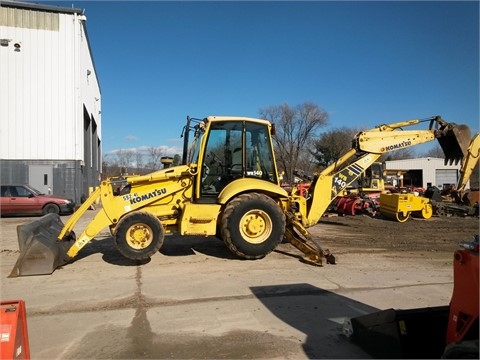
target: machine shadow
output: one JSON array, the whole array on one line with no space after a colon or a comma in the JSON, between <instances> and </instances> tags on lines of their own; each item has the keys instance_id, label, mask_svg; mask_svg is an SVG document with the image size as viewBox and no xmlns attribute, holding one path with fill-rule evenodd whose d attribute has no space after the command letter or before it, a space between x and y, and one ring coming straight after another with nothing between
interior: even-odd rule
<instances>
[{"instance_id":1,"label":"machine shadow","mask_svg":"<svg viewBox=\"0 0 480 360\"><path fill-rule=\"evenodd\" d=\"M163 245L159 252L166 256L193 256L199 253L209 256L224 259L233 259L241 260L229 251L221 240L212 236L208 237L171 235L165 238ZM91 240L78 254L70 263L73 263L89 256L100 253L103 254L102 259L109 264L120 266L134 266L143 265L149 263L152 259L140 260L133 260L125 258L116 248L113 242L113 236L96 239Z\"/></svg>"},{"instance_id":2,"label":"machine shadow","mask_svg":"<svg viewBox=\"0 0 480 360\"><path fill-rule=\"evenodd\" d=\"M351 342L342 332L344 319L372 313L378 309L337 294L327 291L306 283L250 287L252 292L272 314L285 323L305 334L306 338L302 346L307 357L311 359L327 358L334 359L346 359L373 358L369 354Z\"/></svg>"},{"instance_id":3,"label":"machine shadow","mask_svg":"<svg viewBox=\"0 0 480 360\"><path fill-rule=\"evenodd\" d=\"M106 237L104 238L91 240L78 254L71 263L78 261L92 255L97 254L103 254L102 259L106 262L113 265L122 266L134 266L143 265L149 263L152 259L140 260L132 260L124 257L116 248L113 242L113 237Z\"/></svg>"},{"instance_id":4,"label":"machine shadow","mask_svg":"<svg viewBox=\"0 0 480 360\"><path fill-rule=\"evenodd\" d=\"M224 242L220 239L214 236L203 237L201 236L189 236L171 235L166 237L163 245L160 251L163 255L170 256L184 256L195 255L197 253L222 259L234 259L241 260L228 250Z\"/></svg>"}]
</instances>

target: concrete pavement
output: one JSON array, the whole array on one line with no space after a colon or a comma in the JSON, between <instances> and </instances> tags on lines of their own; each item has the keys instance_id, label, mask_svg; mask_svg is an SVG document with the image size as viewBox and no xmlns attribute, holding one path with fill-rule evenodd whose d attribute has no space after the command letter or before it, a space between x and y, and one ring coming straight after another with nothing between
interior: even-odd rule
<instances>
[{"instance_id":1,"label":"concrete pavement","mask_svg":"<svg viewBox=\"0 0 480 360\"><path fill-rule=\"evenodd\" d=\"M215 238L197 238L167 237L162 250L143 265L122 258L116 250L108 231L104 231L83 250L76 261L56 270L53 275L7 278L18 256L15 227L19 223L31 221L36 218L1 218L1 301L22 299L26 301L31 359L128 358L274 358L289 359L326 358L371 358L368 354L349 342L342 334L342 325L345 318L364 314L380 309L448 305L452 290L452 268L449 253L426 259L421 253L391 254L380 251L355 251L351 249L337 249L338 264L315 267L301 263L296 256L299 252L287 244L282 244L279 250L260 260L252 261L238 260L231 255L222 242ZM78 227L84 226L95 215L96 211L89 211ZM312 231L329 232L328 226L315 225Z\"/></svg>"}]
</instances>

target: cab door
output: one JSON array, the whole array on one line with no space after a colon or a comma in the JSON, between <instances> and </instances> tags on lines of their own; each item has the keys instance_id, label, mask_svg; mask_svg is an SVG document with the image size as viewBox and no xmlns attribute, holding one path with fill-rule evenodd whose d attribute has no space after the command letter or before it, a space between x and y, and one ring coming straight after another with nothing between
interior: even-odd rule
<instances>
[{"instance_id":1,"label":"cab door","mask_svg":"<svg viewBox=\"0 0 480 360\"><path fill-rule=\"evenodd\" d=\"M203 164L201 170L201 177L200 198L205 199L211 198L216 200L217 196L227 184L236 179L244 177L244 150L243 141L244 121L221 121L219 122L211 122L203 156Z\"/></svg>"},{"instance_id":2,"label":"cab door","mask_svg":"<svg viewBox=\"0 0 480 360\"><path fill-rule=\"evenodd\" d=\"M204 201L209 200L216 201L218 195L227 185L236 180L244 178L255 178L265 180L276 184L278 182L269 127L264 124L240 120L236 121L224 121L212 122L209 126L203 157L203 164L200 171L201 176L200 199Z\"/></svg>"}]
</instances>

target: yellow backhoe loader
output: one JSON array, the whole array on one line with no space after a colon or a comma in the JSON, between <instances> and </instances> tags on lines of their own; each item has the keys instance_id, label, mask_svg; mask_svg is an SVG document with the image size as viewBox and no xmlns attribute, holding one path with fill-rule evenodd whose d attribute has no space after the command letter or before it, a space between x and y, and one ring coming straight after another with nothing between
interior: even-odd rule
<instances>
[{"instance_id":1,"label":"yellow backhoe loader","mask_svg":"<svg viewBox=\"0 0 480 360\"><path fill-rule=\"evenodd\" d=\"M422 120L418 119L383 125L359 133L354 137L351 150L319 174L310 187L308 199L294 191L287 193L280 185L272 142L276 129L269 121L243 117L224 117L213 116L203 119L188 118L183 132L184 144L182 164L141 176L126 176L127 185L119 192L110 180L103 181L100 185L64 225L58 216L49 214L31 223L17 227L20 255L10 277L52 273L57 267L68 263L104 228L109 228L118 251L127 258L137 260L147 259L160 250L166 234L206 236L217 235L235 255L247 259L259 259L273 251L284 238L304 253L304 262L320 265L325 257L327 263L335 263L335 258L310 235L307 228L316 224L334 199L384 153L432 141L438 139L448 162L458 162L464 158L471 138L468 126L448 123L437 116ZM101 202L101 209L77 238L72 230L83 215L99 198ZM419 124L429 122L428 129L406 131L401 128ZM191 144L189 138L192 132L193 138Z\"/></svg>"}]
</instances>

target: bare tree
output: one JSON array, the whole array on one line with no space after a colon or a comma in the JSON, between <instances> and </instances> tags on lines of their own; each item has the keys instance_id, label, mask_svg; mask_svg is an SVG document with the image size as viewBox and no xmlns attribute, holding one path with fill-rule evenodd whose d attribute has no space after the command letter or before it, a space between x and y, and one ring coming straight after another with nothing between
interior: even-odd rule
<instances>
[{"instance_id":1,"label":"bare tree","mask_svg":"<svg viewBox=\"0 0 480 360\"><path fill-rule=\"evenodd\" d=\"M135 151L135 158L136 172L138 173L142 172L143 174L144 166L144 155L145 155L141 150L137 149Z\"/></svg>"},{"instance_id":2,"label":"bare tree","mask_svg":"<svg viewBox=\"0 0 480 360\"><path fill-rule=\"evenodd\" d=\"M292 107L287 104L278 105L260 109L259 113L262 118L269 120L276 126L276 136L273 137L276 153L277 160L285 172L287 181L292 181L294 170L296 169L302 154L308 152L307 145L314 136L319 128L326 125L328 121L328 113L314 103L308 102Z\"/></svg>"},{"instance_id":3,"label":"bare tree","mask_svg":"<svg viewBox=\"0 0 480 360\"><path fill-rule=\"evenodd\" d=\"M440 145L438 144L436 144L436 145L427 151L422 155L425 157L440 158L444 158L445 156L445 155Z\"/></svg>"},{"instance_id":4,"label":"bare tree","mask_svg":"<svg viewBox=\"0 0 480 360\"><path fill-rule=\"evenodd\" d=\"M116 154L118 159L118 163L122 169L121 172L123 173L120 175L125 175L129 173L129 168L131 169L133 166L133 160L135 157L135 150L130 150L132 149L126 150L121 149L116 152Z\"/></svg>"},{"instance_id":5,"label":"bare tree","mask_svg":"<svg viewBox=\"0 0 480 360\"><path fill-rule=\"evenodd\" d=\"M300 154L297 164L297 170L303 170L307 177L311 176L315 173L319 172L320 168L314 156L312 151L308 150L310 151L305 151ZM314 142L315 144L316 139L310 139L305 146L305 148L310 149L314 149L315 147Z\"/></svg>"},{"instance_id":6,"label":"bare tree","mask_svg":"<svg viewBox=\"0 0 480 360\"><path fill-rule=\"evenodd\" d=\"M109 177L116 176L120 176L121 174L121 168L118 162L118 158L116 155L109 153L110 154L106 154L103 156L102 169L102 177L105 179Z\"/></svg>"},{"instance_id":7,"label":"bare tree","mask_svg":"<svg viewBox=\"0 0 480 360\"><path fill-rule=\"evenodd\" d=\"M415 151L411 148L401 148L403 149L396 150L391 152L385 153L380 157L378 161L380 162L391 161L397 160L412 159L416 157L416 155Z\"/></svg>"},{"instance_id":8,"label":"bare tree","mask_svg":"<svg viewBox=\"0 0 480 360\"><path fill-rule=\"evenodd\" d=\"M339 128L328 131L321 134L318 140L314 141L314 150L312 153L316 161L320 166L325 167L338 160L338 159L352 148L352 140L359 131L351 128L342 127L344 128Z\"/></svg>"},{"instance_id":9,"label":"bare tree","mask_svg":"<svg viewBox=\"0 0 480 360\"><path fill-rule=\"evenodd\" d=\"M147 165L152 171L158 170L160 167L160 159L165 153L165 151L160 147L154 147L152 146L147 149L147 152L149 157Z\"/></svg>"}]
</instances>

